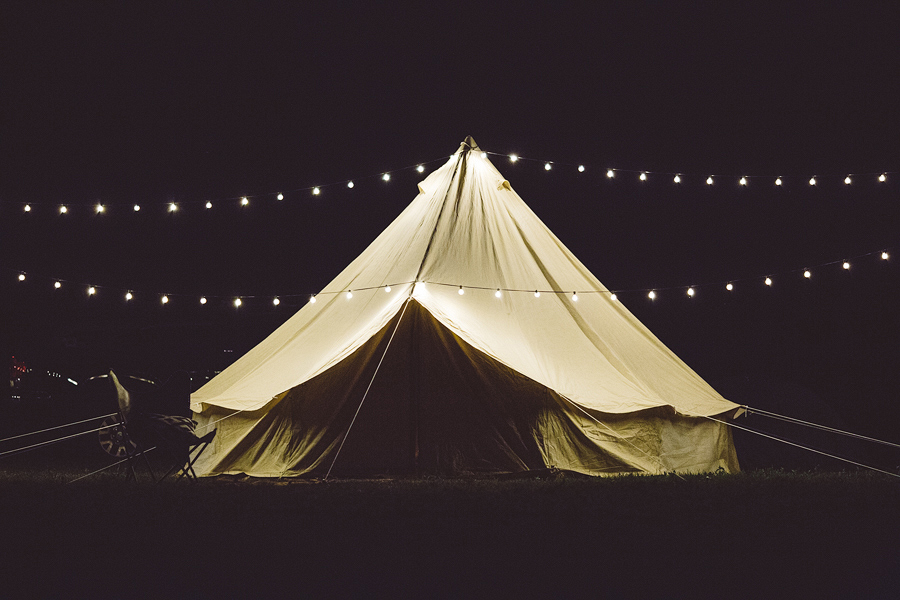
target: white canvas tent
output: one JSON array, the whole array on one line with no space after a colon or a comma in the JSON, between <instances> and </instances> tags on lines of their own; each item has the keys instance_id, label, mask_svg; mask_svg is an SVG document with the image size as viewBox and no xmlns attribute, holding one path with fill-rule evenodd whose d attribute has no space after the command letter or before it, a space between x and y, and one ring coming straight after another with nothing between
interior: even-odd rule
<instances>
[{"instance_id":1,"label":"white canvas tent","mask_svg":"<svg viewBox=\"0 0 900 600\"><path fill-rule=\"evenodd\" d=\"M741 407L724 399L646 329L539 220L469 137L449 160L420 183L417 197L375 241L308 304L257 346L191 396L199 427L216 426L216 440L194 467L202 474L244 473L255 476L335 476L441 474L523 471L553 467L600 475L627 472L738 470L738 464L729 427L705 417L732 418Z\"/></svg>"}]
</instances>

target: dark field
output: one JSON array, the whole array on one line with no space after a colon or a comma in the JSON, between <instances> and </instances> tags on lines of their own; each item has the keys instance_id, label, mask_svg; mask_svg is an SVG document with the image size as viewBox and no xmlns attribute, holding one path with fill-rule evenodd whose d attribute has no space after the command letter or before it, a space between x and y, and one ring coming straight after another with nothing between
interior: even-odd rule
<instances>
[{"instance_id":1,"label":"dark field","mask_svg":"<svg viewBox=\"0 0 900 600\"><path fill-rule=\"evenodd\" d=\"M524 480L465 480L265 481L231 478L207 479L197 482L129 483L108 473L67 485L78 473L58 471L36 473L19 469L0 473L0 537L0 596L63 598L254 598L258 597L569 598L894 598L900 596L900 480L875 474L759 471L740 474L592 479L563 475Z\"/></svg>"}]
</instances>

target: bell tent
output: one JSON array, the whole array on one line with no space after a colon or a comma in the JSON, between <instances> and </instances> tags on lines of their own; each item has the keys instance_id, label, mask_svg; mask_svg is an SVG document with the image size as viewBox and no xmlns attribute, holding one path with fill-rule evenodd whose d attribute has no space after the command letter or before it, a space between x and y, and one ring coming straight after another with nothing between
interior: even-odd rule
<instances>
[{"instance_id":1,"label":"bell tent","mask_svg":"<svg viewBox=\"0 0 900 600\"><path fill-rule=\"evenodd\" d=\"M201 429L215 426L218 435L194 467L202 475L242 473L254 476L375 476L453 475L560 468L590 474L737 471L738 463L729 427L720 420L736 417L741 407L724 399L652 334L601 284L534 214L469 137L452 157L419 184L419 194L374 242L313 299L272 334L192 395L192 409Z\"/></svg>"}]
</instances>

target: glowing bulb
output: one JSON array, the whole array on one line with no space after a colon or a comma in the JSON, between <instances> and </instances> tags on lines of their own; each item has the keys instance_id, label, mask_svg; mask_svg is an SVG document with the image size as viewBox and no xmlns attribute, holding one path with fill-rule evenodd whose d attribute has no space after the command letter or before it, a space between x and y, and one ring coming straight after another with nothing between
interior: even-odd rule
<instances>
[{"instance_id":1,"label":"glowing bulb","mask_svg":"<svg viewBox=\"0 0 900 600\"><path fill-rule=\"evenodd\" d=\"M284 199L284 195L282 193L278 193L276 197L276 198L278 201L282 201Z\"/></svg>"},{"instance_id":2,"label":"glowing bulb","mask_svg":"<svg viewBox=\"0 0 900 600\"><path fill-rule=\"evenodd\" d=\"M551 170L551 163L547 162L546 164L545 162L544 169L547 171Z\"/></svg>"},{"instance_id":3,"label":"glowing bulb","mask_svg":"<svg viewBox=\"0 0 900 600\"><path fill-rule=\"evenodd\" d=\"M61 288L62 285L60 281L56 281L54 284L54 288L58 289Z\"/></svg>"},{"instance_id":4,"label":"glowing bulb","mask_svg":"<svg viewBox=\"0 0 900 600\"><path fill-rule=\"evenodd\" d=\"M642 172L639 176L640 181L646 181L647 179L647 174Z\"/></svg>"},{"instance_id":5,"label":"glowing bulb","mask_svg":"<svg viewBox=\"0 0 900 600\"><path fill-rule=\"evenodd\" d=\"M726 290L731 291L732 291L734 286L733 285L732 283L728 283L727 285L726 283Z\"/></svg>"},{"instance_id":6,"label":"glowing bulb","mask_svg":"<svg viewBox=\"0 0 900 600\"><path fill-rule=\"evenodd\" d=\"M60 207L59 212L62 214L64 214L68 212L68 210L66 206L64 205Z\"/></svg>"},{"instance_id":7,"label":"glowing bulb","mask_svg":"<svg viewBox=\"0 0 900 600\"><path fill-rule=\"evenodd\" d=\"M579 165L578 167L578 171L580 172L584 172L585 171L585 167L583 165Z\"/></svg>"},{"instance_id":8,"label":"glowing bulb","mask_svg":"<svg viewBox=\"0 0 900 600\"><path fill-rule=\"evenodd\" d=\"M207 201L205 205L205 206L207 209L211 209L212 207L212 203L209 201Z\"/></svg>"},{"instance_id":9,"label":"glowing bulb","mask_svg":"<svg viewBox=\"0 0 900 600\"><path fill-rule=\"evenodd\" d=\"M386 285L384 289L386 293L390 293L391 289L391 286L388 285L387 287Z\"/></svg>"},{"instance_id":10,"label":"glowing bulb","mask_svg":"<svg viewBox=\"0 0 900 600\"><path fill-rule=\"evenodd\" d=\"M89 287L87 291L88 295L92 295L96 294L96 290L95 287L91 286L92 287Z\"/></svg>"},{"instance_id":11,"label":"glowing bulb","mask_svg":"<svg viewBox=\"0 0 900 600\"><path fill-rule=\"evenodd\" d=\"M316 297L315 295L311 295L309 300L309 304L310 302L312 304L316 302Z\"/></svg>"},{"instance_id":12,"label":"glowing bulb","mask_svg":"<svg viewBox=\"0 0 900 600\"><path fill-rule=\"evenodd\" d=\"M775 181L775 185L777 186L781 186L783 182L781 178L779 177L777 177Z\"/></svg>"},{"instance_id":13,"label":"glowing bulb","mask_svg":"<svg viewBox=\"0 0 900 600\"><path fill-rule=\"evenodd\" d=\"M484 152L483 151L480 155L480 156L482 159L486 159L487 158L487 154Z\"/></svg>"},{"instance_id":14,"label":"glowing bulb","mask_svg":"<svg viewBox=\"0 0 900 600\"><path fill-rule=\"evenodd\" d=\"M692 287L687 290L687 294L689 297L693 297L695 295L695 291Z\"/></svg>"},{"instance_id":15,"label":"glowing bulb","mask_svg":"<svg viewBox=\"0 0 900 600\"><path fill-rule=\"evenodd\" d=\"M804 278L810 279L811 277L811 273L809 270L805 270L803 274Z\"/></svg>"},{"instance_id":16,"label":"glowing bulb","mask_svg":"<svg viewBox=\"0 0 900 600\"><path fill-rule=\"evenodd\" d=\"M709 176L706 180L707 185L712 185L713 183L713 177L711 176Z\"/></svg>"},{"instance_id":17,"label":"glowing bulb","mask_svg":"<svg viewBox=\"0 0 900 600\"><path fill-rule=\"evenodd\" d=\"M771 286L772 284L773 283L771 278L767 277L765 280L765 285L767 286Z\"/></svg>"},{"instance_id":18,"label":"glowing bulb","mask_svg":"<svg viewBox=\"0 0 900 600\"><path fill-rule=\"evenodd\" d=\"M177 209L177 205L174 203L170 203L169 208L169 212L175 212Z\"/></svg>"},{"instance_id":19,"label":"glowing bulb","mask_svg":"<svg viewBox=\"0 0 900 600\"><path fill-rule=\"evenodd\" d=\"M247 206L249 203L249 199L246 197L242 197L240 203L243 206Z\"/></svg>"},{"instance_id":20,"label":"glowing bulb","mask_svg":"<svg viewBox=\"0 0 900 600\"><path fill-rule=\"evenodd\" d=\"M354 186L355 185L353 181L348 181L347 186L348 188L352 189Z\"/></svg>"},{"instance_id":21,"label":"glowing bulb","mask_svg":"<svg viewBox=\"0 0 900 600\"><path fill-rule=\"evenodd\" d=\"M131 292L127 292L125 295L126 302L127 301L129 301L133 299L133 295Z\"/></svg>"},{"instance_id":22,"label":"glowing bulb","mask_svg":"<svg viewBox=\"0 0 900 600\"><path fill-rule=\"evenodd\" d=\"M105 211L105 207L101 204L97 204L95 208L96 212L98 213L102 213Z\"/></svg>"},{"instance_id":23,"label":"glowing bulb","mask_svg":"<svg viewBox=\"0 0 900 600\"><path fill-rule=\"evenodd\" d=\"M200 299L200 303L201 305L205 305L207 302L207 298L205 297L201 297Z\"/></svg>"},{"instance_id":24,"label":"glowing bulb","mask_svg":"<svg viewBox=\"0 0 900 600\"><path fill-rule=\"evenodd\" d=\"M424 170L424 166L422 165L418 165L416 169L418 171L416 172L422 173Z\"/></svg>"},{"instance_id":25,"label":"glowing bulb","mask_svg":"<svg viewBox=\"0 0 900 600\"><path fill-rule=\"evenodd\" d=\"M878 178L879 182L885 182L886 180L886 174L882 173Z\"/></svg>"},{"instance_id":26,"label":"glowing bulb","mask_svg":"<svg viewBox=\"0 0 900 600\"><path fill-rule=\"evenodd\" d=\"M382 176L383 181L387 182L388 181L390 180L390 174L388 173L384 173Z\"/></svg>"},{"instance_id":27,"label":"glowing bulb","mask_svg":"<svg viewBox=\"0 0 900 600\"><path fill-rule=\"evenodd\" d=\"M889 257L889 256L888 252L885 251L881 253L881 257L883 260L887 260Z\"/></svg>"},{"instance_id":28,"label":"glowing bulb","mask_svg":"<svg viewBox=\"0 0 900 600\"><path fill-rule=\"evenodd\" d=\"M747 178L745 177L741 177L740 181L739 179L739 184L743 186L746 186L747 184Z\"/></svg>"},{"instance_id":29,"label":"glowing bulb","mask_svg":"<svg viewBox=\"0 0 900 600\"><path fill-rule=\"evenodd\" d=\"M19 274L18 276L18 280L21 281L25 281L26 277L25 274Z\"/></svg>"},{"instance_id":30,"label":"glowing bulb","mask_svg":"<svg viewBox=\"0 0 900 600\"><path fill-rule=\"evenodd\" d=\"M577 292L573 292L573 293L571 297L572 301L577 302L578 300Z\"/></svg>"},{"instance_id":31,"label":"glowing bulb","mask_svg":"<svg viewBox=\"0 0 900 600\"><path fill-rule=\"evenodd\" d=\"M280 299L276 297L275 297L272 302L274 306L278 306L280 303Z\"/></svg>"},{"instance_id":32,"label":"glowing bulb","mask_svg":"<svg viewBox=\"0 0 900 600\"><path fill-rule=\"evenodd\" d=\"M313 195L319 195L320 193L320 188L318 187L314 187L312 191Z\"/></svg>"},{"instance_id":33,"label":"glowing bulb","mask_svg":"<svg viewBox=\"0 0 900 600\"><path fill-rule=\"evenodd\" d=\"M679 183L681 182L681 178L680 175L676 174L673 179L674 183L678 184Z\"/></svg>"},{"instance_id":34,"label":"glowing bulb","mask_svg":"<svg viewBox=\"0 0 900 600\"><path fill-rule=\"evenodd\" d=\"M609 178L613 178L614 176L614 170L612 169L608 169L606 175Z\"/></svg>"},{"instance_id":35,"label":"glowing bulb","mask_svg":"<svg viewBox=\"0 0 900 600\"><path fill-rule=\"evenodd\" d=\"M540 292L536 290L534 293L534 297L537 298L539 298L541 294Z\"/></svg>"},{"instance_id":36,"label":"glowing bulb","mask_svg":"<svg viewBox=\"0 0 900 600\"><path fill-rule=\"evenodd\" d=\"M845 261L842 265L843 269L848 270L850 269L850 263Z\"/></svg>"},{"instance_id":37,"label":"glowing bulb","mask_svg":"<svg viewBox=\"0 0 900 600\"><path fill-rule=\"evenodd\" d=\"M613 292L610 296L610 299L613 301L617 301L617 295L614 293Z\"/></svg>"},{"instance_id":38,"label":"glowing bulb","mask_svg":"<svg viewBox=\"0 0 900 600\"><path fill-rule=\"evenodd\" d=\"M814 176L810 178L809 183L810 186L815 186L816 184L816 179Z\"/></svg>"},{"instance_id":39,"label":"glowing bulb","mask_svg":"<svg viewBox=\"0 0 900 600\"><path fill-rule=\"evenodd\" d=\"M648 298L652 300L656 299L656 295L655 291L650 291L648 294Z\"/></svg>"},{"instance_id":40,"label":"glowing bulb","mask_svg":"<svg viewBox=\"0 0 900 600\"><path fill-rule=\"evenodd\" d=\"M133 211L136 212L140 211L140 206L137 204L136 203L133 207Z\"/></svg>"},{"instance_id":41,"label":"glowing bulb","mask_svg":"<svg viewBox=\"0 0 900 600\"><path fill-rule=\"evenodd\" d=\"M458 294L460 295L464 295L465 292L462 286L460 286L458 290Z\"/></svg>"},{"instance_id":42,"label":"glowing bulb","mask_svg":"<svg viewBox=\"0 0 900 600\"><path fill-rule=\"evenodd\" d=\"M346 298L347 300L352 299L353 295L351 290L350 292L349 289L346 293Z\"/></svg>"},{"instance_id":43,"label":"glowing bulb","mask_svg":"<svg viewBox=\"0 0 900 600\"><path fill-rule=\"evenodd\" d=\"M848 185L851 184L851 178L849 175L844 179L844 183Z\"/></svg>"},{"instance_id":44,"label":"glowing bulb","mask_svg":"<svg viewBox=\"0 0 900 600\"><path fill-rule=\"evenodd\" d=\"M242 302L240 298L238 298L234 300L234 305L236 308L241 306Z\"/></svg>"},{"instance_id":45,"label":"glowing bulb","mask_svg":"<svg viewBox=\"0 0 900 600\"><path fill-rule=\"evenodd\" d=\"M517 162L518 158L518 156L514 154L513 154L509 156L509 160L512 162Z\"/></svg>"},{"instance_id":46,"label":"glowing bulb","mask_svg":"<svg viewBox=\"0 0 900 600\"><path fill-rule=\"evenodd\" d=\"M494 294L496 298L501 298L502 296L501 290L499 288Z\"/></svg>"},{"instance_id":47,"label":"glowing bulb","mask_svg":"<svg viewBox=\"0 0 900 600\"><path fill-rule=\"evenodd\" d=\"M29 212L32 210L30 205L26 204L24 207L24 212Z\"/></svg>"},{"instance_id":48,"label":"glowing bulb","mask_svg":"<svg viewBox=\"0 0 900 600\"><path fill-rule=\"evenodd\" d=\"M167 304L169 301L169 299L167 295L163 295L161 298L161 303L163 304Z\"/></svg>"}]
</instances>

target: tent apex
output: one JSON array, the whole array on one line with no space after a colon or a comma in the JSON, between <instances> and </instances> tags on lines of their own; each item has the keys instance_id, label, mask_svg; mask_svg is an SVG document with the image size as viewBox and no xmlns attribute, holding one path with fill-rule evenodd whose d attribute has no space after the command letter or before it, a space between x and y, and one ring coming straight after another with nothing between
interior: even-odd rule
<instances>
[{"instance_id":1,"label":"tent apex","mask_svg":"<svg viewBox=\"0 0 900 600\"><path fill-rule=\"evenodd\" d=\"M476 151L480 149L472 136L467 136L465 140L462 143L460 149L462 151Z\"/></svg>"}]
</instances>

